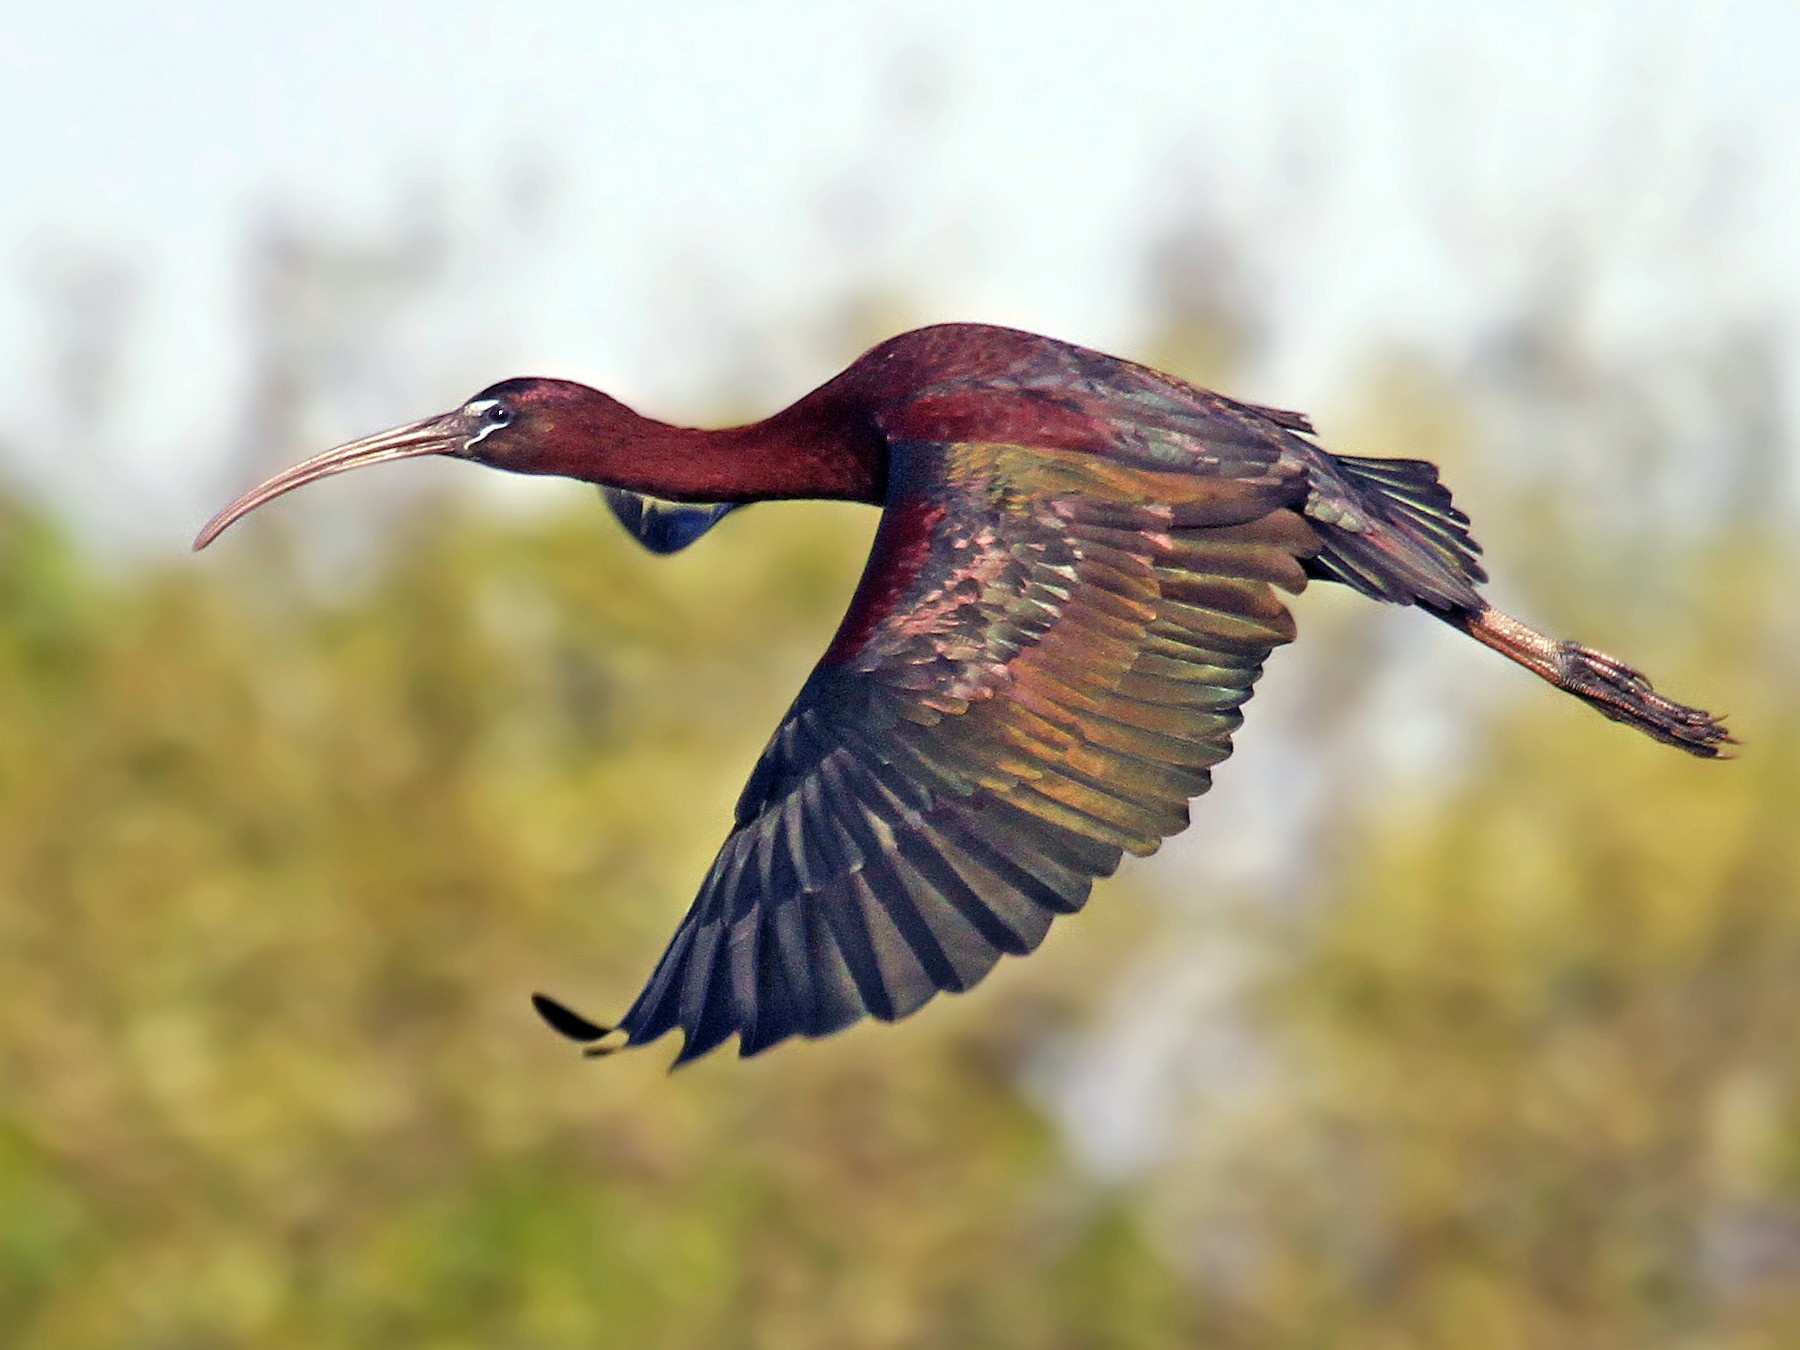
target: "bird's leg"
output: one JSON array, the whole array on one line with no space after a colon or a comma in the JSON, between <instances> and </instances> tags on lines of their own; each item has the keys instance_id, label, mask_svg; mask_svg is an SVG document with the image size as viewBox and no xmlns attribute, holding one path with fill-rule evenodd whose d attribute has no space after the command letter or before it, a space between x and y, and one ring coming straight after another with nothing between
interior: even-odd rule
<instances>
[{"instance_id":1,"label":"bird's leg","mask_svg":"<svg viewBox=\"0 0 1800 1350\"><path fill-rule=\"evenodd\" d=\"M1702 757L1719 758L1727 745L1736 743L1721 719L1702 709L1684 705L1659 694L1642 674L1611 656L1575 642L1551 638L1489 605L1476 609L1438 614L1447 622L1563 690L1583 700L1609 718L1634 727L1657 740Z\"/></svg>"},{"instance_id":2,"label":"bird's leg","mask_svg":"<svg viewBox=\"0 0 1800 1350\"><path fill-rule=\"evenodd\" d=\"M534 993L531 1000L534 1009L551 1028L566 1037L584 1045L583 1056L591 1058L603 1057L623 1048L626 1042L603 1044L605 1038L618 1032L620 1028L596 1023L542 993Z\"/></svg>"}]
</instances>

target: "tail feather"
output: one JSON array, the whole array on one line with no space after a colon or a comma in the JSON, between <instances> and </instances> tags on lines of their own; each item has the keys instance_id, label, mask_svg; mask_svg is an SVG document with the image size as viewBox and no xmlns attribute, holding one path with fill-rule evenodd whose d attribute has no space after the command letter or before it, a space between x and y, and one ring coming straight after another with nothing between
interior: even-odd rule
<instances>
[{"instance_id":1,"label":"tail feather","mask_svg":"<svg viewBox=\"0 0 1800 1350\"><path fill-rule=\"evenodd\" d=\"M1614 657L1576 643L1550 638L1486 604L1475 588L1488 579L1467 519L1439 479L1437 467L1427 461L1330 455L1314 469L1305 511L1320 538L1319 552L1302 564L1309 575L1344 583L1375 599L1421 607L1609 717L1698 757L1719 758L1735 743L1721 717L1661 696L1643 675Z\"/></svg>"},{"instance_id":2,"label":"tail feather","mask_svg":"<svg viewBox=\"0 0 1800 1350\"><path fill-rule=\"evenodd\" d=\"M1311 574L1346 584L1376 599L1403 604L1422 603L1450 610L1479 605L1475 587L1488 579L1479 559L1482 551L1468 530L1468 517L1455 506L1434 465L1423 460L1366 458L1332 455L1331 470L1316 474L1306 512L1315 521L1321 540L1320 553L1307 564Z\"/></svg>"}]
</instances>

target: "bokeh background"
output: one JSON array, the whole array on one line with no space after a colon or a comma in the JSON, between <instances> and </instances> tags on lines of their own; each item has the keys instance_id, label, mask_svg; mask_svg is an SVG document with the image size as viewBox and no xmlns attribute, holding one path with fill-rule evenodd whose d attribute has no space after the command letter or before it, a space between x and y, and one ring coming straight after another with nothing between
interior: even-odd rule
<instances>
[{"instance_id":1,"label":"bokeh background","mask_svg":"<svg viewBox=\"0 0 1800 1350\"><path fill-rule=\"evenodd\" d=\"M0 1346L30 1348L747 1346L1738 1347L1800 1345L1800 636L1793 415L1800 306L1800 12L1785 4L808 4L365 4L329 14L230 4L16 6L0 39L0 899ZM666 1074L667 1048L584 1064L526 1006L538 987L602 1016L623 1009L694 891L749 764L848 598L874 513L833 505L755 508L670 561L637 552L587 488L426 463L335 480L263 512L197 560L184 547L210 509L274 467L521 372L582 377L659 416L701 423L761 416L901 327L951 317L1036 327L1316 417L1332 447L1438 459L1488 547L1500 604L1643 664L1669 691L1731 712L1742 758L1700 764L1605 723L1428 620L1313 588L1192 831L1106 885L1033 956L906 1022Z\"/></svg>"}]
</instances>

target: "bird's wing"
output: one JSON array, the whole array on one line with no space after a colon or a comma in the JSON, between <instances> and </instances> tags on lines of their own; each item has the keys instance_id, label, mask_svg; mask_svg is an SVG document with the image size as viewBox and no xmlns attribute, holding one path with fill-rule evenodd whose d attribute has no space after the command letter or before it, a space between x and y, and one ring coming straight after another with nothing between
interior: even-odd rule
<instances>
[{"instance_id":1,"label":"bird's wing","mask_svg":"<svg viewBox=\"0 0 1800 1350\"><path fill-rule=\"evenodd\" d=\"M908 1015L938 991L970 988L1005 954L1032 951L1055 916L1081 907L1095 878L1112 873L1123 851L1145 854L1188 823L1188 799L1206 790L1270 648L1292 639L1292 619L1272 587L1299 590L1316 541L1283 482L1123 466L1100 455L978 444L903 443L893 447L888 505L859 588L832 646L805 685L751 775L728 836L692 907L620 1028L636 1044L682 1028L684 1062L738 1034L745 1056L793 1035L824 1036L868 1014L887 1021Z\"/></svg>"},{"instance_id":2,"label":"bird's wing","mask_svg":"<svg viewBox=\"0 0 1800 1350\"><path fill-rule=\"evenodd\" d=\"M709 504L689 504L677 503L603 484L600 491L615 517L644 547L657 554L670 554L686 548L739 505L735 503Z\"/></svg>"}]
</instances>

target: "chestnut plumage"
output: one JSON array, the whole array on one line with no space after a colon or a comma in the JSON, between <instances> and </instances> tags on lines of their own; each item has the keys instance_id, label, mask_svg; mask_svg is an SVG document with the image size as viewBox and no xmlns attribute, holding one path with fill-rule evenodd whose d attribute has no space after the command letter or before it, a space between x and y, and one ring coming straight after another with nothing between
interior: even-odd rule
<instances>
[{"instance_id":1,"label":"chestnut plumage","mask_svg":"<svg viewBox=\"0 0 1800 1350\"><path fill-rule=\"evenodd\" d=\"M715 431L670 427L577 383L517 378L488 388L455 411L330 451L255 488L209 522L195 543L202 548L242 514L301 484L358 466L431 453L599 483L619 520L655 552L684 548L737 505L808 496L869 502L884 511L866 568L840 628L753 770L724 845L646 986L615 1027L631 1046L682 1030L681 1063L736 1037L745 1056L793 1036L824 1036L866 1016L898 1020L941 991L968 990L1005 954L1026 954L1129 853L1146 854L1187 824L1189 800L1207 791L1269 652L1295 635L1281 596L1320 578L1427 611L1614 719L1697 756L1716 757L1731 740L1719 718L1660 696L1638 672L1599 651L1546 637L1484 602L1478 546L1431 463L1331 455L1302 415L1231 400L1146 367L1032 333L959 323L917 330L882 343L817 390L763 422ZM613 1031L538 995L536 1008L564 1036L595 1043Z\"/></svg>"}]
</instances>

